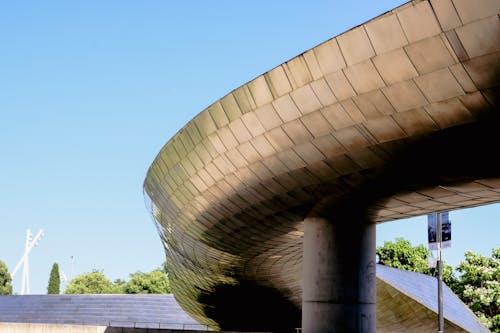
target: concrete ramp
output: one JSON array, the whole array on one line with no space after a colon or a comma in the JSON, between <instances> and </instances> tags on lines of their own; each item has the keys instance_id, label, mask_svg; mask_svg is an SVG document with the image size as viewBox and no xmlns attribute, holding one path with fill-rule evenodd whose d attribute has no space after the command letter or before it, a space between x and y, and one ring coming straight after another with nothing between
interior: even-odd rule
<instances>
[{"instance_id":1,"label":"concrete ramp","mask_svg":"<svg viewBox=\"0 0 500 333\"><path fill-rule=\"evenodd\" d=\"M207 330L206 326L201 325L185 313L172 295L50 295L0 296L0 323L40 323L66 325L85 325L109 327L138 328L182 330Z\"/></svg>"}]
</instances>

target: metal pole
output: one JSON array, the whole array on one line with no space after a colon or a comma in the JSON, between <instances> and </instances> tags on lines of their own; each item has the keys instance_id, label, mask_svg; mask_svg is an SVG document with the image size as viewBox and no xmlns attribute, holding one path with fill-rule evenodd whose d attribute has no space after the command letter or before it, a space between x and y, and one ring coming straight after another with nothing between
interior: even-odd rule
<instances>
[{"instance_id":1,"label":"metal pole","mask_svg":"<svg viewBox=\"0 0 500 333\"><path fill-rule=\"evenodd\" d=\"M438 256L437 260L438 276L438 332L440 333L444 332L444 326L443 305L443 301L442 278L442 234L441 215L439 211L437 214L437 244Z\"/></svg>"}]
</instances>

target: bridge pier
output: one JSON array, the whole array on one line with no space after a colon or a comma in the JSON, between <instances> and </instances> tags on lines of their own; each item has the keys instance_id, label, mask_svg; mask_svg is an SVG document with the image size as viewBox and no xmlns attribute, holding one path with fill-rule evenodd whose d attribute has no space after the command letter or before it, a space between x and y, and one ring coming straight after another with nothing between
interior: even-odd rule
<instances>
[{"instance_id":1,"label":"bridge pier","mask_svg":"<svg viewBox=\"0 0 500 333\"><path fill-rule=\"evenodd\" d=\"M349 332L376 332L376 292L375 239L376 232L375 224L369 222L367 218L355 213L350 216L344 213L340 218L330 219L319 217L310 217L305 220L303 254L302 333Z\"/></svg>"}]
</instances>

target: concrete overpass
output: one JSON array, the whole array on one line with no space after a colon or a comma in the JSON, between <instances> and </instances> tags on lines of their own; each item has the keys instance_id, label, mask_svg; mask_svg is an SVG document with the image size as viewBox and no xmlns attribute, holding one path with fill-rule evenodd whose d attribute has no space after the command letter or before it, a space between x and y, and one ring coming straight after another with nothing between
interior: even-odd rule
<instances>
[{"instance_id":1,"label":"concrete overpass","mask_svg":"<svg viewBox=\"0 0 500 333\"><path fill-rule=\"evenodd\" d=\"M499 17L500 1L428 0L410 2L316 46L234 90L205 109L176 134L161 150L147 173L144 190L167 253L174 293L183 308L201 323L242 330L263 328L272 321L301 323L304 332L374 332L376 327L375 224L441 210L451 210L500 202L500 165L498 158L500 118L498 109L500 32ZM261 311L254 312L247 305L247 299L266 300Z\"/></svg>"}]
</instances>

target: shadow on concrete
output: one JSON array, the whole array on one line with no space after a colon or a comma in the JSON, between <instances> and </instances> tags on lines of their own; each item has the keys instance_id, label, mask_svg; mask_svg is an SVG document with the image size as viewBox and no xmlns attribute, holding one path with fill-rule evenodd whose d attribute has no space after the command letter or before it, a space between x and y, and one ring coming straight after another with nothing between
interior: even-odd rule
<instances>
[{"instance_id":1,"label":"shadow on concrete","mask_svg":"<svg viewBox=\"0 0 500 333\"><path fill-rule=\"evenodd\" d=\"M252 281L247 280L243 280L234 285L224 284L215 286L212 290L202 290L200 295L198 301L205 306L205 315L219 323L221 330L229 331L288 332L294 332L296 327L300 327L301 321L301 310L294 305L275 289L259 285Z\"/></svg>"}]
</instances>

